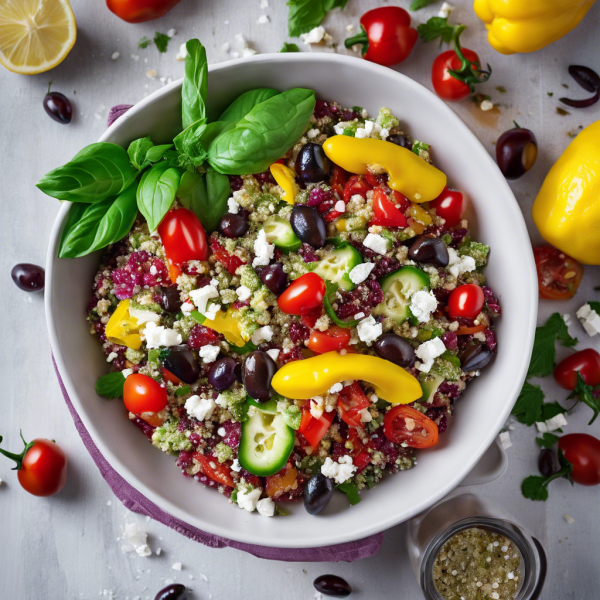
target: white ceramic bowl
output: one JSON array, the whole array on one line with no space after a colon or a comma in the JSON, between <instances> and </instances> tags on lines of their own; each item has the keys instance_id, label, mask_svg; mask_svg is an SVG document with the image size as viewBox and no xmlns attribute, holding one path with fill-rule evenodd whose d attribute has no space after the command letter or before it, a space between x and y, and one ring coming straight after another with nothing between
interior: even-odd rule
<instances>
[{"instance_id":1,"label":"white ceramic bowl","mask_svg":"<svg viewBox=\"0 0 600 600\"><path fill-rule=\"evenodd\" d=\"M165 511L202 530L242 542L279 547L315 547L356 540L388 528L428 508L458 485L493 441L505 421L524 380L533 341L537 307L537 278L528 235L519 207L507 183L486 150L448 106L420 84L392 70L359 59L331 54L269 54L210 66L209 112L214 117L241 92L260 86L279 88L305 87L315 89L319 98L365 107L374 115L381 106L389 107L413 137L432 144L436 165L447 173L452 186L465 191L471 200L472 225L477 238L492 247L486 277L500 299L504 313L498 323L499 352L495 359L458 402L455 418L436 449L419 453L417 468L385 479L381 484L362 494L363 501L351 509L340 493L319 518L307 515L301 503L290 505L292 517L268 519L231 506L221 495L180 474L173 458L158 451L125 419L120 401L105 401L95 394L94 383L108 368L95 337L90 336L85 311L100 253L73 260L56 258L59 238L69 210L66 204L59 213L51 237L47 264L46 307L50 338L60 373L74 406L101 452L122 477ZM150 95L117 121L100 139L125 146L136 138L151 135L155 143L169 142L180 129L180 80Z\"/></svg>"}]
</instances>

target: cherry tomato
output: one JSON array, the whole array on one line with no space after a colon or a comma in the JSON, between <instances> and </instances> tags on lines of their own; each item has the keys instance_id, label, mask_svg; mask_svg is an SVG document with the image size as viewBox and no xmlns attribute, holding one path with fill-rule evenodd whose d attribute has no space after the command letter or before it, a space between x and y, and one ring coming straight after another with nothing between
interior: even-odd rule
<instances>
[{"instance_id":1,"label":"cherry tomato","mask_svg":"<svg viewBox=\"0 0 600 600\"><path fill-rule=\"evenodd\" d=\"M328 412L324 412L319 419L314 418L310 413L310 404L309 403L301 409L303 410L300 426L298 430L298 433L302 434L310 446L316 448L325 434L328 430L335 416L335 411Z\"/></svg>"},{"instance_id":2,"label":"cherry tomato","mask_svg":"<svg viewBox=\"0 0 600 600\"><path fill-rule=\"evenodd\" d=\"M388 227L393 227L406 228L408 224L406 217L402 213L389 199L384 190L380 188L375 188L373 196L373 205L374 217L370 220L370 225L376 225Z\"/></svg>"},{"instance_id":3,"label":"cherry tomato","mask_svg":"<svg viewBox=\"0 0 600 600\"><path fill-rule=\"evenodd\" d=\"M67 473L67 461L64 452L53 440L38 438L29 443L25 442L25 447L21 454L16 454L0 449L0 453L13 460L17 463L17 477L22 488L33 495L43 497L54 495L60 491L65 485Z\"/></svg>"},{"instance_id":4,"label":"cherry tomato","mask_svg":"<svg viewBox=\"0 0 600 600\"><path fill-rule=\"evenodd\" d=\"M573 466L571 477L573 481L581 485L592 486L600 484L600 440L588 434L568 434L563 436L558 440L558 445L564 456Z\"/></svg>"},{"instance_id":5,"label":"cherry tomato","mask_svg":"<svg viewBox=\"0 0 600 600\"><path fill-rule=\"evenodd\" d=\"M329 184L332 189L339 199L345 199L344 192L346 184L348 180L348 172L336 165L333 166L329 180Z\"/></svg>"},{"instance_id":6,"label":"cherry tomato","mask_svg":"<svg viewBox=\"0 0 600 600\"><path fill-rule=\"evenodd\" d=\"M267 495L271 498L277 498L283 494L290 491L296 481L298 476L298 472L291 463L287 463L287 465L280 471L271 476L266 477L266 485L265 490Z\"/></svg>"},{"instance_id":7,"label":"cherry tomato","mask_svg":"<svg viewBox=\"0 0 600 600\"><path fill-rule=\"evenodd\" d=\"M244 264L244 261L236 255L230 254L216 239L212 238L210 244L212 252L217 260L227 268L228 272L232 275L234 275L239 267Z\"/></svg>"},{"instance_id":8,"label":"cherry tomato","mask_svg":"<svg viewBox=\"0 0 600 600\"><path fill-rule=\"evenodd\" d=\"M394 198L394 201L399 210L404 214L413 204L410 200L407 199L404 195L397 191L393 189L392 194Z\"/></svg>"},{"instance_id":9,"label":"cherry tomato","mask_svg":"<svg viewBox=\"0 0 600 600\"><path fill-rule=\"evenodd\" d=\"M195 213L185 208L181 208L169 210L157 228L161 238L167 258L175 264L180 264L192 260L205 261L208 257L208 250L204 228Z\"/></svg>"},{"instance_id":10,"label":"cherry tomato","mask_svg":"<svg viewBox=\"0 0 600 600\"><path fill-rule=\"evenodd\" d=\"M556 300L565 300L574 296L583 277L584 267L577 261L552 246L540 246L533 249L537 270L539 291L541 298Z\"/></svg>"},{"instance_id":11,"label":"cherry tomato","mask_svg":"<svg viewBox=\"0 0 600 600\"><path fill-rule=\"evenodd\" d=\"M354 383L345 387L339 392L337 404L340 414L341 419L351 427L355 428L362 426L361 411L371 405L370 401L366 396L358 383Z\"/></svg>"},{"instance_id":12,"label":"cherry tomato","mask_svg":"<svg viewBox=\"0 0 600 600\"><path fill-rule=\"evenodd\" d=\"M367 196L367 192L372 189L371 185L366 180L364 176L358 175L352 175L349 179L344 188L343 193L343 198L346 203L355 195L359 195L365 200Z\"/></svg>"},{"instance_id":13,"label":"cherry tomato","mask_svg":"<svg viewBox=\"0 0 600 600\"><path fill-rule=\"evenodd\" d=\"M169 278L172 283L175 284L177 283L177 278L183 273L180 267L174 263L169 259L167 259L168 270L169 274Z\"/></svg>"},{"instance_id":14,"label":"cherry tomato","mask_svg":"<svg viewBox=\"0 0 600 600\"><path fill-rule=\"evenodd\" d=\"M137 23L160 18L165 15L182 0L106 0L107 7L116 15L123 20L130 23Z\"/></svg>"},{"instance_id":15,"label":"cherry tomato","mask_svg":"<svg viewBox=\"0 0 600 600\"><path fill-rule=\"evenodd\" d=\"M595 386L600 384L600 354L592 348L589 348L578 352L562 360L554 369L554 377L558 385L568 390L573 390L577 382L577 373L579 372L587 385Z\"/></svg>"},{"instance_id":16,"label":"cherry tomato","mask_svg":"<svg viewBox=\"0 0 600 600\"><path fill-rule=\"evenodd\" d=\"M461 326L454 332L458 335L469 335L477 333L482 331L486 329L488 325L482 324L476 326Z\"/></svg>"},{"instance_id":17,"label":"cherry tomato","mask_svg":"<svg viewBox=\"0 0 600 600\"><path fill-rule=\"evenodd\" d=\"M396 444L405 443L407 446L415 448L428 448L434 446L438 443L438 428L434 421L430 419L422 413L410 407L404 405L400 405L393 408L387 412L384 418L384 435L391 441Z\"/></svg>"},{"instance_id":18,"label":"cherry tomato","mask_svg":"<svg viewBox=\"0 0 600 600\"><path fill-rule=\"evenodd\" d=\"M448 309L449 315L453 318L460 317L474 319L479 315L483 307L485 298L481 287L475 284L465 284L458 287L453 290L448 299Z\"/></svg>"},{"instance_id":19,"label":"cherry tomato","mask_svg":"<svg viewBox=\"0 0 600 600\"><path fill-rule=\"evenodd\" d=\"M455 71L460 69L462 63L454 50L449 50L440 54L434 61L432 67L432 82L435 92L439 97L449 101L459 101L469 96L471 92L469 85L452 76L449 72L451 70ZM465 59L471 63L471 68L475 70L479 69L479 58L476 53L466 48L462 48Z\"/></svg>"},{"instance_id":20,"label":"cherry tomato","mask_svg":"<svg viewBox=\"0 0 600 600\"><path fill-rule=\"evenodd\" d=\"M446 187L437 198L430 202L430 207L435 209L437 216L443 218L447 227L452 227L458 225L461 221L464 208L464 195L459 191L452 190Z\"/></svg>"},{"instance_id":21,"label":"cherry tomato","mask_svg":"<svg viewBox=\"0 0 600 600\"><path fill-rule=\"evenodd\" d=\"M228 460L224 463L219 463L218 459L210 455L206 455L195 452L192 457L200 463L200 467L203 474L218 483L231 487L235 487L235 483L232 478L230 473L231 469L231 464Z\"/></svg>"},{"instance_id":22,"label":"cherry tomato","mask_svg":"<svg viewBox=\"0 0 600 600\"><path fill-rule=\"evenodd\" d=\"M361 439L356 428L350 428L348 432L348 440L352 445L352 450L350 450L348 454L352 457L354 466L356 466L359 473L371 462L371 456Z\"/></svg>"},{"instance_id":23,"label":"cherry tomato","mask_svg":"<svg viewBox=\"0 0 600 600\"><path fill-rule=\"evenodd\" d=\"M161 372L163 376L163 378L177 385L179 385L183 382L172 373L164 367L161 367Z\"/></svg>"},{"instance_id":24,"label":"cherry tomato","mask_svg":"<svg viewBox=\"0 0 600 600\"><path fill-rule=\"evenodd\" d=\"M307 347L316 354L322 354L327 352L339 350L346 347L349 343L351 338L351 333L349 329L332 325L325 333L314 329L311 332L307 343Z\"/></svg>"},{"instance_id":25,"label":"cherry tomato","mask_svg":"<svg viewBox=\"0 0 600 600\"><path fill-rule=\"evenodd\" d=\"M326 292L326 286L325 282L320 276L315 273L310 272L303 275L297 279L279 296L278 301L279 308L286 314L301 315L309 314L315 309L321 306Z\"/></svg>"},{"instance_id":26,"label":"cherry tomato","mask_svg":"<svg viewBox=\"0 0 600 600\"><path fill-rule=\"evenodd\" d=\"M157 413L163 410L167 404L167 390L156 381L149 376L137 373L128 376L125 381L123 392L124 403L127 410L136 415L140 416L144 413Z\"/></svg>"}]
</instances>

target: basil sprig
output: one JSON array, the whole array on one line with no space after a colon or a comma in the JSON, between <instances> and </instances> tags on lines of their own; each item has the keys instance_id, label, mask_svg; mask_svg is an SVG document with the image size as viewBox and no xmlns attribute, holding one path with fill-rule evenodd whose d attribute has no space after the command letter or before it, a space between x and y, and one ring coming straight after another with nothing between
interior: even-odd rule
<instances>
[{"instance_id":1,"label":"basil sprig","mask_svg":"<svg viewBox=\"0 0 600 600\"><path fill-rule=\"evenodd\" d=\"M349 0L288 0L288 31L290 36L297 37L320 25L329 10L336 8L344 8Z\"/></svg>"},{"instance_id":2,"label":"basil sprig","mask_svg":"<svg viewBox=\"0 0 600 600\"><path fill-rule=\"evenodd\" d=\"M181 169L170 167L164 160L153 165L151 169L145 172L137 189L137 206L147 222L150 231L156 230L161 221L173 203L182 173Z\"/></svg>"},{"instance_id":3,"label":"basil sprig","mask_svg":"<svg viewBox=\"0 0 600 600\"><path fill-rule=\"evenodd\" d=\"M197 39L193 39L186 42L187 55L185 59L185 74L182 89L182 122L184 129L196 122L206 118L206 102L208 83L208 67L205 47Z\"/></svg>"},{"instance_id":4,"label":"basil sprig","mask_svg":"<svg viewBox=\"0 0 600 600\"><path fill-rule=\"evenodd\" d=\"M257 88L245 92L238 96L220 116L218 121L227 121L236 123L242 119L257 105L281 93L279 91L271 88Z\"/></svg>"}]
</instances>

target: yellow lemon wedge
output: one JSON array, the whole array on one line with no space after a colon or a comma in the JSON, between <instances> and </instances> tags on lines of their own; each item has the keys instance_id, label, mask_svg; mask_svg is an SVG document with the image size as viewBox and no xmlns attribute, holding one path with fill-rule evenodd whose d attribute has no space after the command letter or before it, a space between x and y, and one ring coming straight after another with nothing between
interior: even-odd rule
<instances>
[{"instance_id":1,"label":"yellow lemon wedge","mask_svg":"<svg viewBox=\"0 0 600 600\"><path fill-rule=\"evenodd\" d=\"M11 71L21 74L36 74L50 70L62 62L75 43L77 30L75 18L68 0L1 0L0 5L0 63Z\"/></svg>"}]
</instances>

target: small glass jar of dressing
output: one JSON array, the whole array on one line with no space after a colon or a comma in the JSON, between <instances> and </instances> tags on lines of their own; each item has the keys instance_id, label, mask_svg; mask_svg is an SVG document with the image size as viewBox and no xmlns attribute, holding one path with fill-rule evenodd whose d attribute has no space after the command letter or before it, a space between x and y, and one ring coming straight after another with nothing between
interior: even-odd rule
<instances>
[{"instance_id":1,"label":"small glass jar of dressing","mask_svg":"<svg viewBox=\"0 0 600 600\"><path fill-rule=\"evenodd\" d=\"M546 574L547 566L546 555L539 541L518 524L502 509L473 494L460 494L440 503L411 520L408 527L408 547L411 564L426 600L481 600L486 597L495 600L535 600L540 597Z\"/></svg>"}]
</instances>

